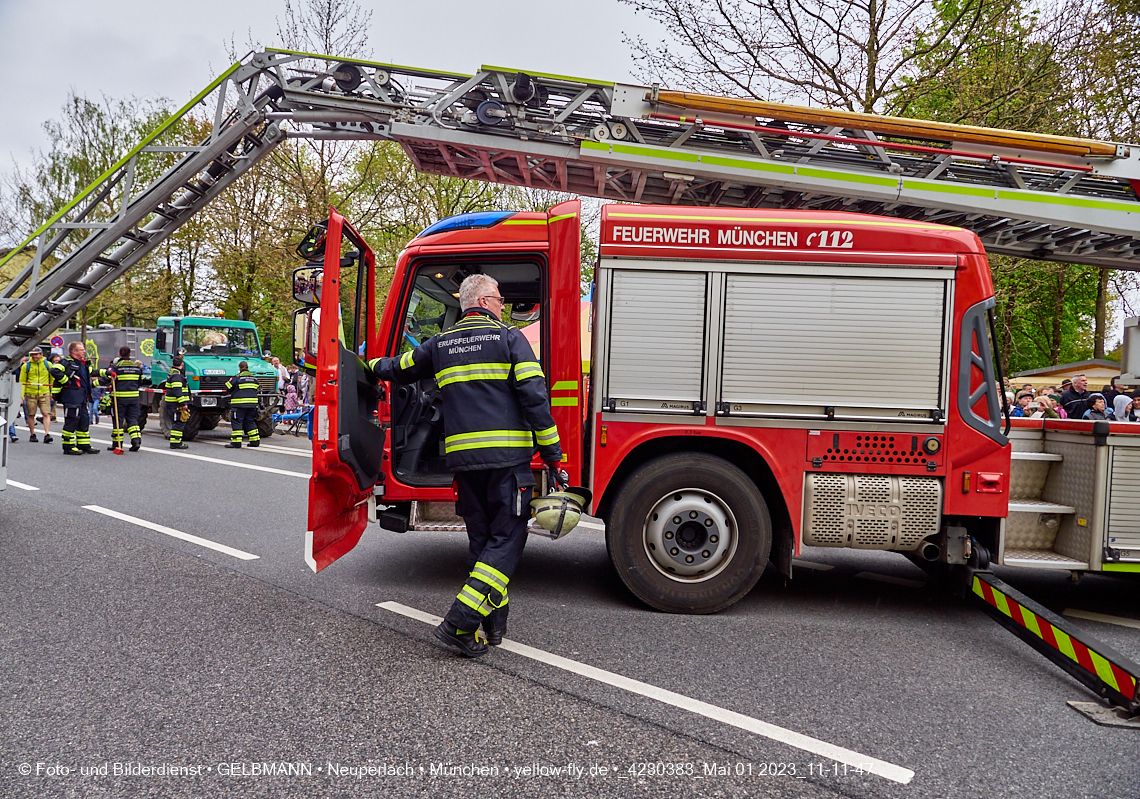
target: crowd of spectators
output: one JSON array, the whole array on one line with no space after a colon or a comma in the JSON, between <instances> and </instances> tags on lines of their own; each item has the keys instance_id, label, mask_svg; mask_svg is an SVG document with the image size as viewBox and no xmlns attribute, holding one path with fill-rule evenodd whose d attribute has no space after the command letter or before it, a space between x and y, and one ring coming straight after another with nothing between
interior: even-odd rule
<instances>
[{"instance_id":1,"label":"crowd of spectators","mask_svg":"<svg viewBox=\"0 0 1140 799\"><path fill-rule=\"evenodd\" d=\"M1118 378L1114 378L1098 392L1090 392L1086 375L1077 375L1073 378L1062 380L1059 386L1054 385L1036 389L1028 383L1018 388L1007 377L1005 389L1012 417L1140 422L1140 390L1130 391L1117 386Z\"/></svg>"}]
</instances>

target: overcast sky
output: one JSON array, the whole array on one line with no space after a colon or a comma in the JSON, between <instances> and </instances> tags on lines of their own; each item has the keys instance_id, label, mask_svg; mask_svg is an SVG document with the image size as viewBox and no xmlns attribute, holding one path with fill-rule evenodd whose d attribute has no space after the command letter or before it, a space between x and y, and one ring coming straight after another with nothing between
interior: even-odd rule
<instances>
[{"instance_id":1,"label":"overcast sky","mask_svg":"<svg viewBox=\"0 0 1140 799\"><path fill-rule=\"evenodd\" d=\"M0 83L0 170L10 170L13 160L27 165L32 150L47 147L41 123L57 116L70 90L90 96L167 98L178 108L228 66L225 44L232 36L240 45L250 40L271 46L276 44L276 17L283 16L284 0L192 0L184 3L132 0L0 0L0 38L7 75ZM656 37L657 27L616 0L577 0L570 4L522 2L518 0L365 2L361 5L372 9L371 52L374 61L472 73L481 63L618 81L631 79L632 62L622 32Z\"/></svg>"}]
</instances>

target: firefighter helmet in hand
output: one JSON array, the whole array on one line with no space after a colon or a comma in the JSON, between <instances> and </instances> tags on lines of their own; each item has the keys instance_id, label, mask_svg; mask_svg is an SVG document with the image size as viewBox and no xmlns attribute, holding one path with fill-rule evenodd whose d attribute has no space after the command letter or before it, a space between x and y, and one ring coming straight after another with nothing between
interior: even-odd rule
<instances>
[{"instance_id":1,"label":"firefighter helmet in hand","mask_svg":"<svg viewBox=\"0 0 1140 799\"><path fill-rule=\"evenodd\" d=\"M577 526L585 508L589 506L592 496L590 490L580 487L570 487L533 500L529 503L535 512L536 522L555 540L564 536Z\"/></svg>"}]
</instances>

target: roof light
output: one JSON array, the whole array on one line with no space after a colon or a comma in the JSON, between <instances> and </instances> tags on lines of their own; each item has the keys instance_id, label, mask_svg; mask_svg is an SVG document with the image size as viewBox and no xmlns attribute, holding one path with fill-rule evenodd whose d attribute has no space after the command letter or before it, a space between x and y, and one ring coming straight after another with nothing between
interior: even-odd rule
<instances>
[{"instance_id":1,"label":"roof light","mask_svg":"<svg viewBox=\"0 0 1140 799\"><path fill-rule=\"evenodd\" d=\"M468 229L479 229L492 227L508 217L512 216L517 212L507 211L487 211L461 214L444 219L422 230L417 238L444 232Z\"/></svg>"}]
</instances>

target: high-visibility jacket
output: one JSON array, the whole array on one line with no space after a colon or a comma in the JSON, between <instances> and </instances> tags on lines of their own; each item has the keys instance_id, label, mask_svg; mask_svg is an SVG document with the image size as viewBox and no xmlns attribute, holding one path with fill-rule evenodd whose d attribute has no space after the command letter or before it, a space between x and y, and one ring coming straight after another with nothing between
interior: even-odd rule
<instances>
[{"instance_id":1,"label":"high-visibility jacket","mask_svg":"<svg viewBox=\"0 0 1140 799\"><path fill-rule=\"evenodd\" d=\"M144 375L143 369L128 358L120 358L108 368L99 370L98 375L104 378L114 378L112 396L120 402L139 401L139 387Z\"/></svg>"},{"instance_id":2,"label":"high-visibility jacket","mask_svg":"<svg viewBox=\"0 0 1140 799\"><path fill-rule=\"evenodd\" d=\"M50 394L54 381L46 359L41 358L37 361L34 359L22 365L18 372L17 380L22 384L24 397Z\"/></svg>"},{"instance_id":3,"label":"high-visibility jacket","mask_svg":"<svg viewBox=\"0 0 1140 799\"><path fill-rule=\"evenodd\" d=\"M453 328L432 337L399 357L374 359L368 364L377 379L408 384L434 375L442 394L447 467L456 471L490 469L517 465L531 460L536 445L546 463L562 459L558 433L551 414L545 378L529 344L520 331L502 322L483 309L471 308Z\"/></svg>"},{"instance_id":4,"label":"high-visibility jacket","mask_svg":"<svg viewBox=\"0 0 1140 799\"><path fill-rule=\"evenodd\" d=\"M180 406L190 401L190 397L185 376L179 369L172 368L169 373L165 383L165 400L168 405Z\"/></svg>"},{"instance_id":5,"label":"high-visibility jacket","mask_svg":"<svg viewBox=\"0 0 1140 799\"><path fill-rule=\"evenodd\" d=\"M258 404L258 394L260 387L257 377L247 370L243 370L227 382L225 388L230 394L230 406L249 406Z\"/></svg>"}]
</instances>

